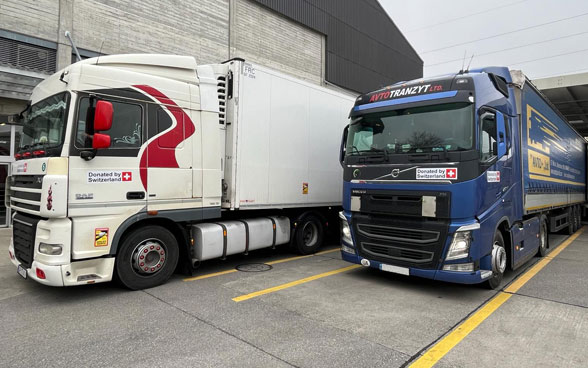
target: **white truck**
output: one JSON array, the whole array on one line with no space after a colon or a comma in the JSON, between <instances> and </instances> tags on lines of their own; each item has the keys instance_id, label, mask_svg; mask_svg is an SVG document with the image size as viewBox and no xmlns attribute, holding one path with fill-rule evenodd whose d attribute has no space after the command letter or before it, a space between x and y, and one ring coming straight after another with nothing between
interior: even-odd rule
<instances>
[{"instance_id":1,"label":"white truck","mask_svg":"<svg viewBox=\"0 0 588 368\"><path fill-rule=\"evenodd\" d=\"M78 62L49 77L34 89L29 106L21 115L22 135L7 184L6 204L12 209L13 235L8 254L21 276L52 286L65 286L106 282L115 277L129 289L149 288L166 282L181 260L195 265L202 261L288 243L304 254L315 252L322 242L329 217L335 218L341 202L342 171L338 156L341 135L355 96L305 82L238 59L211 65L198 65L193 57L139 54L103 56Z\"/></svg>"}]
</instances>

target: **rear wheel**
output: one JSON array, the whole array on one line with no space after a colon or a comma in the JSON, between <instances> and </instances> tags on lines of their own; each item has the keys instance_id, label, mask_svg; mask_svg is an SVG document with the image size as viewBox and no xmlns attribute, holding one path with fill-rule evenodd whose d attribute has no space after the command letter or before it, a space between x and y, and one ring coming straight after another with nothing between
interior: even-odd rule
<instances>
[{"instance_id":1,"label":"rear wheel","mask_svg":"<svg viewBox=\"0 0 588 368\"><path fill-rule=\"evenodd\" d=\"M324 230L323 225L319 218L313 215L306 216L297 224L294 237L294 243L296 250L303 255L315 253L322 245L324 237Z\"/></svg>"},{"instance_id":2,"label":"rear wheel","mask_svg":"<svg viewBox=\"0 0 588 368\"><path fill-rule=\"evenodd\" d=\"M173 234L168 230L159 226L148 226L134 230L125 237L120 246L115 266L118 279L124 286L132 290L138 290L153 287L165 283L171 276L176 268L179 256L179 251L177 241Z\"/></svg>"},{"instance_id":3,"label":"rear wheel","mask_svg":"<svg viewBox=\"0 0 588 368\"><path fill-rule=\"evenodd\" d=\"M545 218L541 218L540 229L540 243L538 251L538 255L542 257L543 257L547 254L548 242L548 238L547 223Z\"/></svg>"},{"instance_id":4,"label":"rear wheel","mask_svg":"<svg viewBox=\"0 0 588 368\"><path fill-rule=\"evenodd\" d=\"M500 231L497 230L494 236L492 253L491 255L492 271L493 273L491 278L487 281L486 285L491 289L495 289L499 288L502 282L503 276L506 269L507 261L507 256L505 248L504 243L503 237Z\"/></svg>"}]
</instances>

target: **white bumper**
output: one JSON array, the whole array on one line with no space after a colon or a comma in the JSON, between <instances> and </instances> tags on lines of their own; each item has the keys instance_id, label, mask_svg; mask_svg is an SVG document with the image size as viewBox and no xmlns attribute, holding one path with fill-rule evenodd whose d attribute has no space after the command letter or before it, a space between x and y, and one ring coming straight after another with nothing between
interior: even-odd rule
<instances>
[{"instance_id":1,"label":"white bumper","mask_svg":"<svg viewBox=\"0 0 588 368\"><path fill-rule=\"evenodd\" d=\"M30 268L26 269L27 277L32 279L42 284L59 287L64 286L69 286L107 282L112 280L115 258L96 258L98 259L83 260L63 265L49 265L33 260ZM24 268L14 255L14 250L12 240L8 248L11 255L11 261L16 267L21 266ZM37 269L42 270L46 278L39 278L37 274Z\"/></svg>"}]
</instances>

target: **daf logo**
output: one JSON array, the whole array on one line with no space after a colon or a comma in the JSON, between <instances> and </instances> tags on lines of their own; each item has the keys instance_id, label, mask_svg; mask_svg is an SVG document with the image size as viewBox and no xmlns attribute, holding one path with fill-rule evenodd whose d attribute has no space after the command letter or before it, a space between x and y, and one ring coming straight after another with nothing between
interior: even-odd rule
<instances>
[{"instance_id":1,"label":"daf logo","mask_svg":"<svg viewBox=\"0 0 588 368\"><path fill-rule=\"evenodd\" d=\"M400 170L396 168L397 169L393 169L391 173L391 175L393 178L397 178L399 176Z\"/></svg>"}]
</instances>

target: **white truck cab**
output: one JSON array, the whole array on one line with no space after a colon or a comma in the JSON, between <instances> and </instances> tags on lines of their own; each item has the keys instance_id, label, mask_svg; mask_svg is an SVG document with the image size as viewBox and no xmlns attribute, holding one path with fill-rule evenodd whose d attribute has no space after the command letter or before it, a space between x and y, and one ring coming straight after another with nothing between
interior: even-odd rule
<instances>
[{"instance_id":1,"label":"white truck cab","mask_svg":"<svg viewBox=\"0 0 588 368\"><path fill-rule=\"evenodd\" d=\"M173 273L180 258L192 263L292 242L302 253L314 252L321 245L328 219L341 204L341 169L338 162L340 135L354 100L352 96L307 83L237 59L220 64L198 65L193 57L142 54L105 56L78 62L49 77L34 89L28 109L22 115L23 133L7 185L7 204L13 211L13 239L9 248L10 257L21 275L51 286L65 286L110 281L115 273L124 285L134 290L164 283Z\"/></svg>"}]
</instances>

